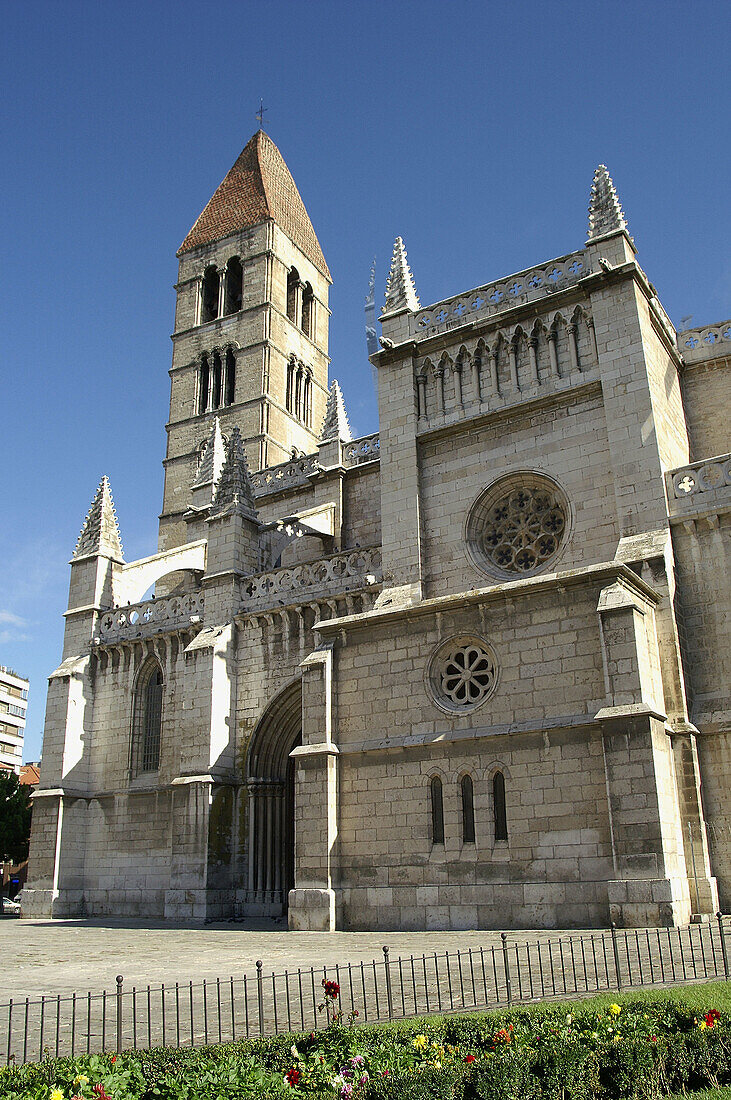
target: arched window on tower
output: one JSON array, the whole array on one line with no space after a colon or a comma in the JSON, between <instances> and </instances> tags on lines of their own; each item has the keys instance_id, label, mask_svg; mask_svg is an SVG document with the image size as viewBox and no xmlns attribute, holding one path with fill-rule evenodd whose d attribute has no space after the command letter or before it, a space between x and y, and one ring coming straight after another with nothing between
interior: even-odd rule
<instances>
[{"instance_id":1,"label":"arched window on tower","mask_svg":"<svg viewBox=\"0 0 731 1100\"><path fill-rule=\"evenodd\" d=\"M432 844L444 844L444 838L443 792L441 779L437 776L433 776L430 783L432 830Z\"/></svg>"},{"instance_id":2,"label":"arched window on tower","mask_svg":"<svg viewBox=\"0 0 731 1100\"><path fill-rule=\"evenodd\" d=\"M300 278L297 269L293 267L289 272L287 278L287 317L295 324L299 324L298 311L298 304L300 293Z\"/></svg>"},{"instance_id":3,"label":"arched window on tower","mask_svg":"<svg viewBox=\"0 0 731 1100\"><path fill-rule=\"evenodd\" d=\"M505 779L502 771L496 771L493 777L493 804L494 826L494 841L508 841L508 834L506 812L506 802Z\"/></svg>"},{"instance_id":4,"label":"arched window on tower","mask_svg":"<svg viewBox=\"0 0 731 1100\"><path fill-rule=\"evenodd\" d=\"M303 422L307 427L311 427L312 409L312 378L308 369L304 374L303 385L303 401L302 418Z\"/></svg>"},{"instance_id":5,"label":"arched window on tower","mask_svg":"<svg viewBox=\"0 0 731 1100\"><path fill-rule=\"evenodd\" d=\"M474 802L473 793L473 783L470 775L464 775L461 781L462 815L462 839L464 844L475 844L475 838Z\"/></svg>"},{"instance_id":6,"label":"arched window on tower","mask_svg":"<svg viewBox=\"0 0 731 1100\"><path fill-rule=\"evenodd\" d=\"M235 355L230 347L226 352L226 370L225 374L226 380L224 403L228 406L233 404L235 399L235 378L236 362Z\"/></svg>"},{"instance_id":7,"label":"arched window on tower","mask_svg":"<svg viewBox=\"0 0 731 1100\"><path fill-rule=\"evenodd\" d=\"M235 256L229 259L226 267L224 313L227 315L235 313L241 310L242 306L243 276L243 268L239 258Z\"/></svg>"},{"instance_id":8,"label":"arched window on tower","mask_svg":"<svg viewBox=\"0 0 731 1100\"><path fill-rule=\"evenodd\" d=\"M302 293L302 320L301 327L304 334L313 339L314 331L314 296L311 284L308 281L304 286Z\"/></svg>"},{"instance_id":9,"label":"arched window on tower","mask_svg":"<svg viewBox=\"0 0 731 1100\"><path fill-rule=\"evenodd\" d=\"M219 352L215 351L213 355L213 386L212 403L211 408L217 409L221 406L222 386L222 367L221 356Z\"/></svg>"},{"instance_id":10,"label":"arched window on tower","mask_svg":"<svg viewBox=\"0 0 731 1100\"><path fill-rule=\"evenodd\" d=\"M162 712L163 678L162 669L157 661L153 657L144 665L138 677L134 703L133 734L131 756L131 777L159 770Z\"/></svg>"},{"instance_id":11,"label":"arched window on tower","mask_svg":"<svg viewBox=\"0 0 731 1100\"><path fill-rule=\"evenodd\" d=\"M200 323L206 323L214 319L218 316L220 277L217 268L212 265L205 269L201 287L201 298Z\"/></svg>"},{"instance_id":12,"label":"arched window on tower","mask_svg":"<svg viewBox=\"0 0 731 1100\"><path fill-rule=\"evenodd\" d=\"M207 355L203 354L201 358L199 374L198 405L198 411L199 415L203 415L207 411L208 403L209 379L209 364Z\"/></svg>"}]
</instances>

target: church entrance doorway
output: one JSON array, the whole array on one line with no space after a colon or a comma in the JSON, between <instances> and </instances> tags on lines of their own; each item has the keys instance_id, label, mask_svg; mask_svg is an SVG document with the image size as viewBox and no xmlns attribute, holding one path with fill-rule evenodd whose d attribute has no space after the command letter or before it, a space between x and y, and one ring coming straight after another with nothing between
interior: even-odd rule
<instances>
[{"instance_id":1,"label":"church entrance doorway","mask_svg":"<svg viewBox=\"0 0 731 1100\"><path fill-rule=\"evenodd\" d=\"M280 693L267 707L255 730L247 757L246 780L248 803L248 879L246 894L246 910L251 915L278 916L286 913L288 893L294 886L294 764L289 755L302 740L301 697L301 683L297 681Z\"/></svg>"}]
</instances>

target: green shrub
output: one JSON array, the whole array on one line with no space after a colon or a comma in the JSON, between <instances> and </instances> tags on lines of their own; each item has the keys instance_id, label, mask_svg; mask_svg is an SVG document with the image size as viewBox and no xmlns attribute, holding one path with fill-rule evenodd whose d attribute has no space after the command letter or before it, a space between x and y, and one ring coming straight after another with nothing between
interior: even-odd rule
<instances>
[{"instance_id":1,"label":"green shrub","mask_svg":"<svg viewBox=\"0 0 731 1100\"><path fill-rule=\"evenodd\" d=\"M430 1067L417 1074L412 1073L392 1075L371 1080L361 1094L362 1100L455 1100L463 1095L462 1085L464 1073L462 1068L438 1069Z\"/></svg>"}]
</instances>

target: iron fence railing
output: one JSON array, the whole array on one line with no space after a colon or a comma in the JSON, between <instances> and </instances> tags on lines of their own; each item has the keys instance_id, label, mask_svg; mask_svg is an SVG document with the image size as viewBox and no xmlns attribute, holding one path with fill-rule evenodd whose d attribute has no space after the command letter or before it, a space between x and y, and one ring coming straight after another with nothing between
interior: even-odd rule
<instances>
[{"instance_id":1,"label":"iron fence railing","mask_svg":"<svg viewBox=\"0 0 731 1100\"><path fill-rule=\"evenodd\" d=\"M360 1023L429 1014L503 1007L516 1003L729 977L728 919L718 914L716 920L680 928L618 929L521 941L502 932L500 944L458 951L390 957L389 947L383 947L383 957L371 961L265 973L262 961L257 962L255 975L127 987L121 975L112 991L15 999L0 1004L0 1060L9 1063L103 1051L173 1046L196 1046L292 1031L313 1031L328 1025L331 1011L357 1014ZM332 1009L323 1011L323 981L337 981L340 990Z\"/></svg>"}]
</instances>

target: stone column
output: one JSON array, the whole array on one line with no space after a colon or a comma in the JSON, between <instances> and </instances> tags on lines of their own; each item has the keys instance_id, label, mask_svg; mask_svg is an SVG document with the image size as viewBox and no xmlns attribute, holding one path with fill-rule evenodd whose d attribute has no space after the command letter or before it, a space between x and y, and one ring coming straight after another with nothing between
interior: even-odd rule
<instances>
[{"instance_id":1,"label":"stone column","mask_svg":"<svg viewBox=\"0 0 731 1100\"><path fill-rule=\"evenodd\" d=\"M481 360L481 356L476 352L472 357L471 364L475 401L478 405L482 402L480 372Z\"/></svg>"},{"instance_id":2,"label":"stone column","mask_svg":"<svg viewBox=\"0 0 731 1100\"><path fill-rule=\"evenodd\" d=\"M598 362L598 355L596 335L593 316L588 316L586 319L589 332L591 345L595 364Z\"/></svg>"},{"instance_id":3,"label":"stone column","mask_svg":"<svg viewBox=\"0 0 731 1100\"><path fill-rule=\"evenodd\" d=\"M491 385L492 393L496 395L500 394L499 381L498 363L499 359L499 347L496 345L490 355Z\"/></svg>"},{"instance_id":4,"label":"stone column","mask_svg":"<svg viewBox=\"0 0 731 1100\"><path fill-rule=\"evenodd\" d=\"M572 322L567 325L567 330L569 345L569 349L572 371L579 371L580 367L578 355L577 334L577 328L576 324Z\"/></svg>"},{"instance_id":5,"label":"stone column","mask_svg":"<svg viewBox=\"0 0 731 1100\"><path fill-rule=\"evenodd\" d=\"M445 412L444 393L444 371L443 367L439 366L434 368L435 385L437 402L437 416L444 416Z\"/></svg>"},{"instance_id":6,"label":"stone column","mask_svg":"<svg viewBox=\"0 0 731 1100\"><path fill-rule=\"evenodd\" d=\"M538 338L534 336L529 339L528 343L530 356L531 372L532 380L536 385L540 384L537 355Z\"/></svg>"},{"instance_id":7,"label":"stone column","mask_svg":"<svg viewBox=\"0 0 731 1100\"><path fill-rule=\"evenodd\" d=\"M417 374L418 405L418 418L420 423L428 420L426 397L426 385L427 379L425 374Z\"/></svg>"},{"instance_id":8,"label":"stone column","mask_svg":"<svg viewBox=\"0 0 731 1100\"><path fill-rule=\"evenodd\" d=\"M552 377L559 378L560 374L558 362L556 345L557 335L555 329L548 329L546 334L548 343L550 360L550 372Z\"/></svg>"},{"instance_id":9,"label":"stone column","mask_svg":"<svg viewBox=\"0 0 731 1100\"><path fill-rule=\"evenodd\" d=\"M512 387L515 392L519 392L520 390L518 379L517 356L517 345L515 341L511 341L509 345L509 352L511 379Z\"/></svg>"}]
</instances>

